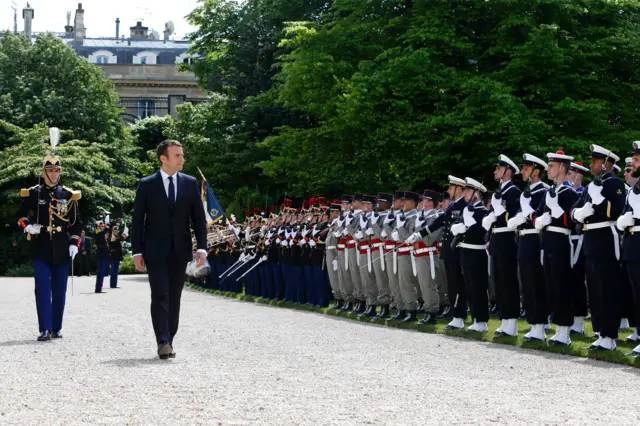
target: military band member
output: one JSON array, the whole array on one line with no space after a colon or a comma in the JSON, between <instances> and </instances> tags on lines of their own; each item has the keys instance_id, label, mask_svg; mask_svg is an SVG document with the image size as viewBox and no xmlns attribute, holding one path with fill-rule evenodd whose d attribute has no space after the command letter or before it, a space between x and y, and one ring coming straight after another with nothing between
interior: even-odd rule
<instances>
[{"instance_id":1,"label":"military band member","mask_svg":"<svg viewBox=\"0 0 640 426\"><path fill-rule=\"evenodd\" d=\"M491 211L482 221L482 225L490 234L489 249L492 265L491 272L495 281L495 291L497 305L502 321L496 332L497 336L517 336L517 322L520 315L520 295L517 271L517 249L514 236L514 230L506 226L509 218L515 217L520 207L519 201L521 192L512 181L513 176L519 174L520 170L512 160L504 155L500 155L494 171L494 179L499 182L499 188L493 195L491 201Z\"/></svg>"},{"instance_id":2,"label":"military band member","mask_svg":"<svg viewBox=\"0 0 640 426\"><path fill-rule=\"evenodd\" d=\"M96 267L97 269L96 274L95 293L102 293L104 277L109 274L109 250L108 241L110 233L109 226L109 215L103 220L98 220L96 223L96 234L95 238L96 248Z\"/></svg>"},{"instance_id":3,"label":"military band member","mask_svg":"<svg viewBox=\"0 0 640 426\"><path fill-rule=\"evenodd\" d=\"M417 206L420 198L420 194L410 191L404 191L403 202L403 214L396 218L396 228L392 235L392 239L401 245L397 247L398 255L398 276L400 291L400 296L407 314L402 322L411 322L416 321L418 308L418 285L416 265L414 255L414 248L412 244L408 244L405 242L415 231L415 222L418 215Z\"/></svg>"},{"instance_id":4,"label":"military band member","mask_svg":"<svg viewBox=\"0 0 640 426\"><path fill-rule=\"evenodd\" d=\"M442 227L423 238L419 232L432 223L438 217L445 213L441 208L443 195L435 191L425 190L422 196L422 210L415 222L415 232L406 240L407 244L414 245L414 254L419 285L424 302L423 307L425 314L420 324L424 325L436 323L440 307L440 297L439 292L444 280L444 263L439 257L439 253L442 246L441 239L443 232Z\"/></svg>"},{"instance_id":5,"label":"military band member","mask_svg":"<svg viewBox=\"0 0 640 426\"><path fill-rule=\"evenodd\" d=\"M50 129L51 153L43 157L41 176L44 183L20 191L21 201L18 213L18 224L30 241L30 256L33 263L35 279L35 294L40 334L37 341L47 341L52 338L61 338L69 266L78 252L82 227L78 210L78 202L81 198L81 192L60 186L61 162L54 152L60 136L57 128Z\"/></svg>"},{"instance_id":6,"label":"military band member","mask_svg":"<svg viewBox=\"0 0 640 426\"><path fill-rule=\"evenodd\" d=\"M530 154L523 154L522 178L526 183L526 188L519 197L520 210L517 215L508 221L508 226L513 229L517 229L518 235L518 263L520 270L523 294L523 302L527 322L531 325L531 329L524 337L525 341L546 341L545 327L550 315L543 267L541 261L540 238L539 239L540 230L533 226L532 215L537 207L545 200L547 190L541 179L547 166L546 162L539 158Z\"/></svg>"},{"instance_id":7,"label":"military band member","mask_svg":"<svg viewBox=\"0 0 640 426\"><path fill-rule=\"evenodd\" d=\"M534 220L534 227L541 231L541 250L543 250L543 263L550 310L553 314L553 321L556 325L556 333L548 343L553 346L568 346L571 342L570 335L570 328L573 324L573 300L571 275L572 247L570 238L574 225L571 215L571 209L578 197L574 189L563 184L566 178L573 157L566 155L562 150L555 153L548 153L547 177L554 183L545 196L545 200L530 217Z\"/></svg>"},{"instance_id":8,"label":"military band member","mask_svg":"<svg viewBox=\"0 0 640 426\"><path fill-rule=\"evenodd\" d=\"M109 251L109 257L110 265L109 263L110 275L110 288L118 288L118 283L119 265L123 258L123 248L122 244L127 238L128 229L126 227L121 234L120 229L120 224L117 224L112 227L110 236L108 241Z\"/></svg>"}]
</instances>

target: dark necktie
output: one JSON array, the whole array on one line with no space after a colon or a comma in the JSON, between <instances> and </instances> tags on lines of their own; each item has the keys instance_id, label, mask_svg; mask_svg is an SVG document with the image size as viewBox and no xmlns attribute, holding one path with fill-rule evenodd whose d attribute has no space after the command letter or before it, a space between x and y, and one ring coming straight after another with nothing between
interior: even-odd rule
<instances>
[{"instance_id":1,"label":"dark necktie","mask_svg":"<svg viewBox=\"0 0 640 426\"><path fill-rule=\"evenodd\" d=\"M172 176L170 176L169 178L168 176L169 182L169 197L168 195L170 209L173 210L175 203L175 189Z\"/></svg>"}]
</instances>

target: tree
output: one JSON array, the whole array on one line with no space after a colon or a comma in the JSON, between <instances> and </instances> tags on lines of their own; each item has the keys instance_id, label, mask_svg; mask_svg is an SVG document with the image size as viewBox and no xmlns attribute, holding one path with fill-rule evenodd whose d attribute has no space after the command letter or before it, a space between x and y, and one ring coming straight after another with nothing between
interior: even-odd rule
<instances>
[{"instance_id":1,"label":"tree","mask_svg":"<svg viewBox=\"0 0 640 426\"><path fill-rule=\"evenodd\" d=\"M0 118L22 127L27 128L46 121L49 125L72 131L75 138L108 143L117 143L127 137L119 106L119 98L111 83L99 69L77 54L61 40L51 35L39 36L34 43L22 36L15 36L7 32L0 39ZM0 140L0 149L5 141Z\"/></svg>"}]
</instances>

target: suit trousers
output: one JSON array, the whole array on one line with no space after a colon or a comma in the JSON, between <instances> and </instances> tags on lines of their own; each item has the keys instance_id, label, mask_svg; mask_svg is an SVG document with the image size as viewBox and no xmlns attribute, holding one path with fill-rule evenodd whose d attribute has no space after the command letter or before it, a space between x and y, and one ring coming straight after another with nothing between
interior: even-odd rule
<instances>
[{"instance_id":1,"label":"suit trousers","mask_svg":"<svg viewBox=\"0 0 640 426\"><path fill-rule=\"evenodd\" d=\"M39 328L40 331L58 331L62 329L62 325L66 296L67 281L69 272L69 264L52 264L42 261L33 260L35 280L35 294Z\"/></svg>"},{"instance_id":2,"label":"suit trousers","mask_svg":"<svg viewBox=\"0 0 640 426\"><path fill-rule=\"evenodd\" d=\"M617 339L620 320L619 298L620 288L620 265L614 254L613 250L603 253L596 253L585 256L587 274L593 281L594 294L589 295L592 305L596 305L600 315L600 336Z\"/></svg>"},{"instance_id":3,"label":"suit trousers","mask_svg":"<svg viewBox=\"0 0 640 426\"><path fill-rule=\"evenodd\" d=\"M172 247L166 259L162 260L152 260L146 261L151 290L151 313L152 321L157 343L172 343L178 329L180 312L180 302L184 283L187 261L179 260L176 255L174 247Z\"/></svg>"},{"instance_id":4,"label":"suit trousers","mask_svg":"<svg viewBox=\"0 0 640 426\"><path fill-rule=\"evenodd\" d=\"M487 267L488 257L485 250L479 250L463 248L461 251L460 261L465 282L465 287L470 300L471 312L473 318L478 322L488 322L488 280ZM466 313L460 318L466 318ZM459 316L454 313L455 318ZM455 312L458 312L457 307Z\"/></svg>"}]
</instances>

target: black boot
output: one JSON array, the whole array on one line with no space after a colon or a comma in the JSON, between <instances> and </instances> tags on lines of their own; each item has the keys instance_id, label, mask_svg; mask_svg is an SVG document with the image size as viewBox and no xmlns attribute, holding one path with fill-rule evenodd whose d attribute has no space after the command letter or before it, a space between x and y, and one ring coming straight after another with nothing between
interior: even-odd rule
<instances>
[{"instance_id":1,"label":"black boot","mask_svg":"<svg viewBox=\"0 0 640 426\"><path fill-rule=\"evenodd\" d=\"M353 314L361 314L365 312L366 304L364 301L359 301L358 304L354 310Z\"/></svg>"},{"instance_id":2,"label":"black boot","mask_svg":"<svg viewBox=\"0 0 640 426\"><path fill-rule=\"evenodd\" d=\"M383 304L381 307L380 313L377 316L377 318L388 318L389 316L389 305L387 304Z\"/></svg>"},{"instance_id":3,"label":"black boot","mask_svg":"<svg viewBox=\"0 0 640 426\"><path fill-rule=\"evenodd\" d=\"M417 315L416 311L408 311L407 316L401 321L406 323L409 322L415 322L417 319Z\"/></svg>"},{"instance_id":4,"label":"black boot","mask_svg":"<svg viewBox=\"0 0 640 426\"><path fill-rule=\"evenodd\" d=\"M359 319L360 318L366 317L370 312L372 307L371 305L366 305L366 308L364 312L359 315Z\"/></svg>"},{"instance_id":5,"label":"black boot","mask_svg":"<svg viewBox=\"0 0 640 426\"><path fill-rule=\"evenodd\" d=\"M443 312L439 315L437 316L440 318L453 318L451 307L448 305L444 307Z\"/></svg>"},{"instance_id":6,"label":"black boot","mask_svg":"<svg viewBox=\"0 0 640 426\"><path fill-rule=\"evenodd\" d=\"M337 298L334 304L331 308L331 309L336 310L340 309L342 305L340 300L338 299Z\"/></svg>"},{"instance_id":7,"label":"black boot","mask_svg":"<svg viewBox=\"0 0 640 426\"><path fill-rule=\"evenodd\" d=\"M376 305L370 305L369 308L368 312L365 311L365 313L363 315L368 318L375 318L377 315L377 309Z\"/></svg>"},{"instance_id":8,"label":"black boot","mask_svg":"<svg viewBox=\"0 0 640 426\"><path fill-rule=\"evenodd\" d=\"M390 319L395 320L397 320L402 319L406 317L406 311L404 310L398 310L395 315Z\"/></svg>"},{"instance_id":9,"label":"black boot","mask_svg":"<svg viewBox=\"0 0 640 426\"><path fill-rule=\"evenodd\" d=\"M342 308L340 309L343 311L350 311L352 308L352 303L350 302L345 302Z\"/></svg>"},{"instance_id":10,"label":"black boot","mask_svg":"<svg viewBox=\"0 0 640 426\"><path fill-rule=\"evenodd\" d=\"M51 339L51 335L49 331L47 330L41 332L37 339L39 341L48 341Z\"/></svg>"},{"instance_id":11,"label":"black boot","mask_svg":"<svg viewBox=\"0 0 640 426\"><path fill-rule=\"evenodd\" d=\"M361 302L360 301L356 301L352 311L351 310L350 314L354 314L359 313L357 312L360 307Z\"/></svg>"},{"instance_id":12,"label":"black boot","mask_svg":"<svg viewBox=\"0 0 640 426\"><path fill-rule=\"evenodd\" d=\"M55 329L52 333L51 337L54 339L58 339L63 337L63 336L60 330L56 331Z\"/></svg>"},{"instance_id":13,"label":"black boot","mask_svg":"<svg viewBox=\"0 0 640 426\"><path fill-rule=\"evenodd\" d=\"M437 322L436 316L434 314L430 313L426 313L424 317L420 322L421 325L435 325Z\"/></svg>"}]
</instances>

